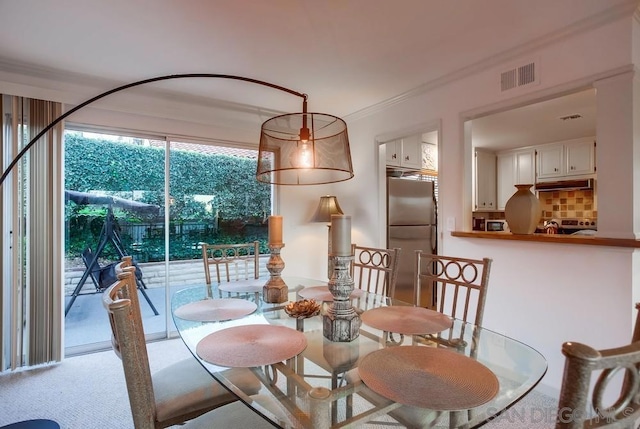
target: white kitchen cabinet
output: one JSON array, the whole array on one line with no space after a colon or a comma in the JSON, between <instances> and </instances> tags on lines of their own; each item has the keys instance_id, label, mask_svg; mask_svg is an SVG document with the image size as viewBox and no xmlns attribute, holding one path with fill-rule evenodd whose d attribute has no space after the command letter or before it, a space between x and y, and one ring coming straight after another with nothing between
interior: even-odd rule
<instances>
[{"instance_id":1,"label":"white kitchen cabinet","mask_svg":"<svg viewBox=\"0 0 640 429\"><path fill-rule=\"evenodd\" d=\"M414 135L387 143L386 144L386 165L391 166L415 169L421 169L422 165L422 146L421 135Z\"/></svg>"},{"instance_id":2,"label":"white kitchen cabinet","mask_svg":"<svg viewBox=\"0 0 640 429\"><path fill-rule=\"evenodd\" d=\"M516 166L516 183L513 184L529 184L533 185L535 182L536 165L535 164L535 151L532 147L531 149L520 150L515 152Z\"/></svg>"},{"instance_id":3,"label":"white kitchen cabinet","mask_svg":"<svg viewBox=\"0 0 640 429\"><path fill-rule=\"evenodd\" d=\"M537 159L538 163L537 178L539 180L551 179L556 180L569 176L587 176L595 173L595 143L593 139L579 139L546 145L539 146L537 149Z\"/></svg>"},{"instance_id":4,"label":"white kitchen cabinet","mask_svg":"<svg viewBox=\"0 0 640 429\"><path fill-rule=\"evenodd\" d=\"M496 167L497 159L495 153L475 150L475 197L474 206L476 211L496 210L496 176L497 172Z\"/></svg>"},{"instance_id":5,"label":"white kitchen cabinet","mask_svg":"<svg viewBox=\"0 0 640 429\"><path fill-rule=\"evenodd\" d=\"M589 175L595 173L595 141L591 139L582 141L578 141L571 143L565 144L566 168L566 175L570 176L579 175Z\"/></svg>"},{"instance_id":6,"label":"white kitchen cabinet","mask_svg":"<svg viewBox=\"0 0 640 429\"><path fill-rule=\"evenodd\" d=\"M386 149L386 166L395 166L399 167L400 166L402 151L402 140L397 140L386 143L385 147Z\"/></svg>"},{"instance_id":7,"label":"white kitchen cabinet","mask_svg":"<svg viewBox=\"0 0 640 429\"><path fill-rule=\"evenodd\" d=\"M537 149L538 155L537 154L538 164L537 179L557 178L564 174L563 161L564 163L564 146L561 144L553 144L555 145L542 146Z\"/></svg>"},{"instance_id":8,"label":"white kitchen cabinet","mask_svg":"<svg viewBox=\"0 0 640 429\"><path fill-rule=\"evenodd\" d=\"M409 168L421 169L422 165L422 146L421 135L416 135L408 137L402 139L402 153L401 166Z\"/></svg>"},{"instance_id":9,"label":"white kitchen cabinet","mask_svg":"<svg viewBox=\"0 0 640 429\"><path fill-rule=\"evenodd\" d=\"M515 157L513 153L499 153L497 156L497 206L498 210L504 210L506 203L515 191L514 183L515 181Z\"/></svg>"},{"instance_id":10,"label":"white kitchen cabinet","mask_svg":"<svg viewBox=\"0 0 640 429\"><path fill-rule=\"evenodd\" d=\"M507 201L516 191L515 185L522 184L535 184L535 150L532 148L526 149L497 153L497 210L504 210Z\"/></svg>"}]
</instances>

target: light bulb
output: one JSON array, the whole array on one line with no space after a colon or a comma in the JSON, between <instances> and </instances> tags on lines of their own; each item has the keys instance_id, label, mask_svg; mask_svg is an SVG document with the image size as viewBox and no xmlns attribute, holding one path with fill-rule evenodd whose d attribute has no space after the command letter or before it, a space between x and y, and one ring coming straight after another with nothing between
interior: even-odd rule
<instances>
[{"instance_id":1,"label":"light bulb","mask_svg":"<svg viewBox=\"0 0 640 429\"><path fill-rule=\"evenodd\" d=\"M290 160L291 163L294 168L311 168L313 165L313 153L311 148L309 144L305 142L299 142L298 147L291 153Z\"/></svg>"},{"instance_id":2,"label":"light bulb","mask_svg":"<svg viewBox=\"0 0 640 429\"><path fill-rule=\"evenodd\" d=\"M301 146L298 150L298 163L300 168L308 168L312 167L312 153L307 143L303 142Z\"/></svg>"}]
</instances>

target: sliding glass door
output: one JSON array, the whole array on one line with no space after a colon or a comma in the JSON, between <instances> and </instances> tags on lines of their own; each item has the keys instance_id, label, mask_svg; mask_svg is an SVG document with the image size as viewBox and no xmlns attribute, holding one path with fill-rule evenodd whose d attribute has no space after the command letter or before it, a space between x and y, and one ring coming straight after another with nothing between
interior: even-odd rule
<instances>
[{"instance_id":1,"label":"sliding glass door","mask_svg":"<svg viewBox=\"0 0 640 429\"><path fill-rule=\"evenodd\" d=\"M132 255L138 266L138 287L146 335L164 336L166 332L166 316L164 272L165 249L163 245L155 245L159 233L161 244L164 227L165 165L165 139L157 137L99 133L67 129L65 135L65 343L67 355L110 344L110 329L106 313L102 305L101 294L115 279L113 266L125 255Z\"/></svg>"},{"instance_id":2,"label":"sliding glass door","mask_svg":"<svg viewBox=\"0 0 640 429\"><path fill-rule=\"evenodd\" d=\"M267 220L271 210L271 187L255 180L257 151L195 142L173 141L164 137L87 132L79 128L66 127L65 136L65 347L67 356L93 350L110 347L110 330L106 313L102 305L101 295L113 280L113 265L124 255L132 255L138 270L138 288L145 332L148 338L163 338L175 331L168 309L171 296L174 291L190 286L204 286L205 282L200 243L261 241L263 253L267 252Z\"/></svg>"}]
</instances>

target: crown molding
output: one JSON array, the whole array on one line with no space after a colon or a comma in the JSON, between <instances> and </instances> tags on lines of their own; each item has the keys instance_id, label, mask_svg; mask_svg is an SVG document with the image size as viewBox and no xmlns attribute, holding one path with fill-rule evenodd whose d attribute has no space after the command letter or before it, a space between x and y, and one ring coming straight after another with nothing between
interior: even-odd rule
<instances>
[{"instance_id":1,"label":"crown molding","mask_svg":"<svg viewBox=\"0 0 640 429\"><path fill-rule=\"evenodd\" d=\"M355 112L344 116L344 120L359 120L367 117L415 97L429 92L457 81L498 66L502 64L512 62L523 56L530 55L534 52L563 40L589 31L626 16L633 15L637 20L640 12L637 2L633 0L618 5L602 13L583 19L561 29L543 36L511 49L502 52L442 76L401 94Z\"/></svg>"},{"instance_id":2,"label":"crown molding","mask_svg":"<svg viewBox=\"0 0 640 429\"><path fill-rule=\"evenodd\" d=\"M60 83L71 83L89 87L102 88L114 86L115 82L105 79L69 71L63 71L56 69L23 62L16 62L0 56L0 70L5 73L8 73L29 78L37 78Z\"/></svg>"},{"instance_id":3,"label":"crown molding","mask_svg":"<svg viewBox=\"0 0 640 429\"><path fill-rule=\"evenodd\" d=\"M59 86L65 87L65 99L52 100L72 105L81 103L88 98L108 90L129 83L94 76L24 63L11 61L0 57L0 73L11 75L11 82L23 85L49 89L51 93L59 91ZM199 108L231 111L240 114L244 114L256 117L263 121L286 112L280 110L222 100L204 96L184 93L165 89L140 86L135 88L135 94L161 102L174 103L184 103ZM105 99L100 102L100 107L108 110L118 103Z\"/></svg>"}]
</instances>

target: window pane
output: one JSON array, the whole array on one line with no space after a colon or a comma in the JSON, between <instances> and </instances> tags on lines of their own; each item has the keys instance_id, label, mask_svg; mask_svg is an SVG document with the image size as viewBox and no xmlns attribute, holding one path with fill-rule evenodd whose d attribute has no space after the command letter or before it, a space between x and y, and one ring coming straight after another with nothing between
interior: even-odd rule
<instances>
[{"instance_id":1,"label":"window pane","mask_svg":"<svg viewBox=\"0 0 640 429\"><path fill-rule=\"evenodd\" d=\"M164 142L128 136L91 133L67 130L65 134L65 202L66 233L65 242L65 293L67 314L65 320L65 345L67 349L94 343L109 342L111 334L106 312L102 305L101 293L115 280L113 266L125 255L131 255L138 266L138 284L145 334L166 332L164 264Z\"/></svg>"},{"instance_id":2,"label":"window pane","mask_svg":"<svg viewBox=\"0 0 640 429\"><path fill-rule=\"evenodd\" d=\"M172 261L183 261L180 270L170 269L170 281L172 288L206 284L200 243L221 244L259 241L261 254L268 254L268 218L271 212L271 186L257 181L255 175L258 151L253 150L180 142L170 142L170 256ZM196 275L186 276L187 269Z\"/></svg>"},{"instance_id":3,"label":"window pane","mask_svg":"<svg viewBox=\"0 0 640 429\"><path fill-rule=\"evenodd\" d=\"M169 192L165 192L165 140L67 130L65 134L65 186L66 192L65 291L68 313L65 319L65 345L67 355L110 346L110 330L106 313L102 305L101 293L114 281L110 265L119 261L122 255L132 255L141 275L138 282L139 299L146 335L159 338L174 330L171 315L166 313L171 296L175 291L188 286L206 286L200 243L238 243L258 240L263 257L262 272L268 257L267 221L271 211L271 185L257 182L255 178L257 151L183 142L170 142ZM168 206L169 219L165 221L165 206Z\"/></svg>"}]
</instances>

